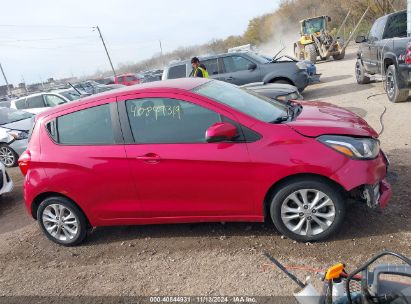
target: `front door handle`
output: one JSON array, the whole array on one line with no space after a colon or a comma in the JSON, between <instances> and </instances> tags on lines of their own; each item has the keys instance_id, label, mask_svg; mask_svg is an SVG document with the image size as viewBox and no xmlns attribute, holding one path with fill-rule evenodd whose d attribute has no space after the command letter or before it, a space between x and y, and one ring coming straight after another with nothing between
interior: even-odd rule
<instances>
[{"instance_id":1,"label":"front door handle","mask_svg":"<svg viewBox=\"0 0 411 304\"><path fill-rule=\"evenodd\" d=\"M147 163L154 164L159 163L161 159L160 156L154 153L147 153L147 154L140 156L135 157L139 160L143 161Z\"/></svg>"},{"instance_id":2,"label":"front door handle","mask_svg":"<svg viewBox=\"0 0 411 304\"><path fill-rule=\"evenodd\" d=\"M234 80L234 77L231 76L227 78L226 77L226 81L230 81Z\"/></svg>"}]
</instances>

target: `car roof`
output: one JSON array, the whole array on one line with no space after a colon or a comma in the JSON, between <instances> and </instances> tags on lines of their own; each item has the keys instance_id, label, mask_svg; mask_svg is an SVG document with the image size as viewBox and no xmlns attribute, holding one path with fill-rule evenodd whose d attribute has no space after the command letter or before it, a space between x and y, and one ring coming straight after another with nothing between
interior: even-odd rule
<instances>
[{"instance_id":1,"label":"car roof","mask_svg":"<svg viewBox=\"0 0 411 304\"><path fill-rule=\"evenodd\" d=\"M189 91L196 87L208 82L213 81L212 79L204 78L178 78L180 79L175 79L138 84L130 86L125 86L121 88L104 92L80 99L76 101L50 108L50 109L38 115L38 119L39 118L45 117L59 112L68 109L75 107L80 104L87 103L119 96L137 93L150 92L156 92L171 89L185 91Z\"/></svg>"},{"instance_id":2,"label":"car roof","mask_svg":"<svg viewBox=\"0 0 411 304\"><path fill-rule=\"evenodd\" d=\"M199 58L200 62L203 60L207 60L212 59L229 56L238 55L248 55L246 54L251 53L253 52L243 51L237 51L239 52L223 53L211 55L207 55L201 56L202 55L196 56ZM176 66L184 64L190 64L191 62L191 60L190 59L187 59L183 60L170 63L167 67L169 68L170 67Z\"/></svg>"}]
</instances>

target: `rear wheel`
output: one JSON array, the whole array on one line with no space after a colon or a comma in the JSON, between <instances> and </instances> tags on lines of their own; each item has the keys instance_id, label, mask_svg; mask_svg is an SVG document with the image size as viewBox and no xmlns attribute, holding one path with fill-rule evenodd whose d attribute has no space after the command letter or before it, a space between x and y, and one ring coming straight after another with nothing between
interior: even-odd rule
<instances>
[{"instance_id":1,"label":"rear wheel","mask_svg":"<svg viewBox=\"0 0 411 304\"><path fill-rule=\"evenodd\" d=\"M299 60L304 59L302 55L301 56L301 51L300 47L296 44L294 46L294 52L295 58Z\"/></svg>"},{"instance_id":2,"label":"rear wheel","mask_svg":"<svg viewBox=\"0 0 411 304\"><path fill-rule=\"evenodd\" d=\"M342 53L335 55L333 55L333 59L336 60L342 60L345 56L345 52L342 52Z\"/></svg>"},{"instance_id":3,"label":"rear wheel","mask_svg":"<svg viewBox=\"0 0 411 304\"><path fill-rule=\"evenodd\" d=\"M69 199L62 197L57 196L53 197L50 197L41 202L37 211L37 219L41 228L47 237L52 241L58 244L66 246L74 246L80 244L85 238L87 234L87 221L85 216L81 210L71 201Z\"/></svg>"},{"instance_id":4,"label":"rear wheel","mask_svg":"<svg viewBox=\"0 0 411 304\"><path fill-rule=\"evenodd\" d=\"M409 95L409 91L407 90L399 90L396 69L394 65L390 65L387 69L386 74L386 87L388 99L392 102L396 103L397 102L402 102L407 100Z\"/></svg>"},{"instance_id":5,"label":"rear wheel","mask_svg":"<svg viewBox=\"0 0 411 304\"><path fill-rule=\"evenodd\" d=\"M0 162L1 162L8 168L17 166L18 162L18 156L16 152L6 144L1 144L0 147Z\"/></svg>"},{"instance_id":6,"label":"rear wheel","mask_svg":"<svg viewBox=\"0 0 411 304\"><path fill-rule=\"evenodd\" d=\"M363 65L360 59L357 59L355 66L355 71L356 79L358 84L367 84L370 82L370 78L369 77L365 75L365 70Z\"/></svg>"},{"instance_id":7,"label":"rear wheel","mask_svg":"<svg viewBox=\"0 0 411 304\"><path fill-rule=\"evenodd\" d=\"M317 60L317 52L316 48L314 44L309 44L304 47L304 57L306 60L310 60L313 64L315 64Z\"/></svg>"},{"instance_id":8,"label":"rear wheel","mask_svg":"<svg viewBox=\"0 0 411 304\"><path fill-rule=\"evenodd\" d=\"M339 190L332 185L321 180L312 179L306 180L295 180L284 185L273 197L271 201L270 210L271 217L276 228L283 234L297 241L317 241L325 239L332 235L342 224L345 214L345 205L343 197Z\"/></svg>"}]
</instances>

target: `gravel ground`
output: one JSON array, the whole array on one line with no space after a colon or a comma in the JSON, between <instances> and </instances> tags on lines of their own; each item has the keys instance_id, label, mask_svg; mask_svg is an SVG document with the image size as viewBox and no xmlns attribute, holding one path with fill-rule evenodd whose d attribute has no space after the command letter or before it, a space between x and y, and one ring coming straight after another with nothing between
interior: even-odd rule
<instances>
[{"instance_id":1,"label":"gravel ground","mask_svg":"<svg viewBox=\"0 0 411 304\"><path fill-rule=\"evenodd\" d=\"M351 270L382 249L391 249L411 256L411 204L410 200L411 162L410 144L411 132L409 118L411 114L411 102L391 104L383 93L382 82L376 82L366 85L357 85L354 76L355 48L350 48L344 60L324 62L317 65L319 72L323 74L321 83L308 87L304 93L305 99L326 101L348 108L366 119L377 131L381 130L380 116L385 112L383 116L384 131L381 136L382 147L387 153L392 163L389 176L393 187L394 195L388 208L382 213L373 212L358 204L350 207L343 230L327 242L310 244L296 243L279 235L271 224L219 223L163 225L99 228L93 231L84 245L70 249L53 244L44 237L36 224L26 213L22 199L22 177L17 168L9 170L16 186L13 192L0 198L0 295L46 295L61 296L82 295L87 296L152 295L290 295L295 286L277 269L264 267L266 261L260 254L266 250L285 264L323 269L336 262L345 262ZM311 274L297 269L296 273L301 279Z\"/></svg>"}]
</instances>

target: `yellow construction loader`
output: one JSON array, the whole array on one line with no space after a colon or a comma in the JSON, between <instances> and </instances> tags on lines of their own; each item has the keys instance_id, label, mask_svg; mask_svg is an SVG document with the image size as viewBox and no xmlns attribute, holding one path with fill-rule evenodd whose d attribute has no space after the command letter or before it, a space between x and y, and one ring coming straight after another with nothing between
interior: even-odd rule
<instances>
[{"instance_id":1,"label":"yellow construction loader","mask_svg":"<svg viewBox=\"0 0 411 304\"><path fill-rule=\"evenodd\" d=\"M300 21L301 29L301 37L294 45L294 54L297 59L302 59L309 60L313 63L316 63L318 56L322 60L326 60L331 56L336 60L340 60L344 58L346 45L343 46L341 42L334 38L327 30L327 25L332 19L328 16L320 16L313 18L305 19Z\"/></svg>"}]
</instances>

